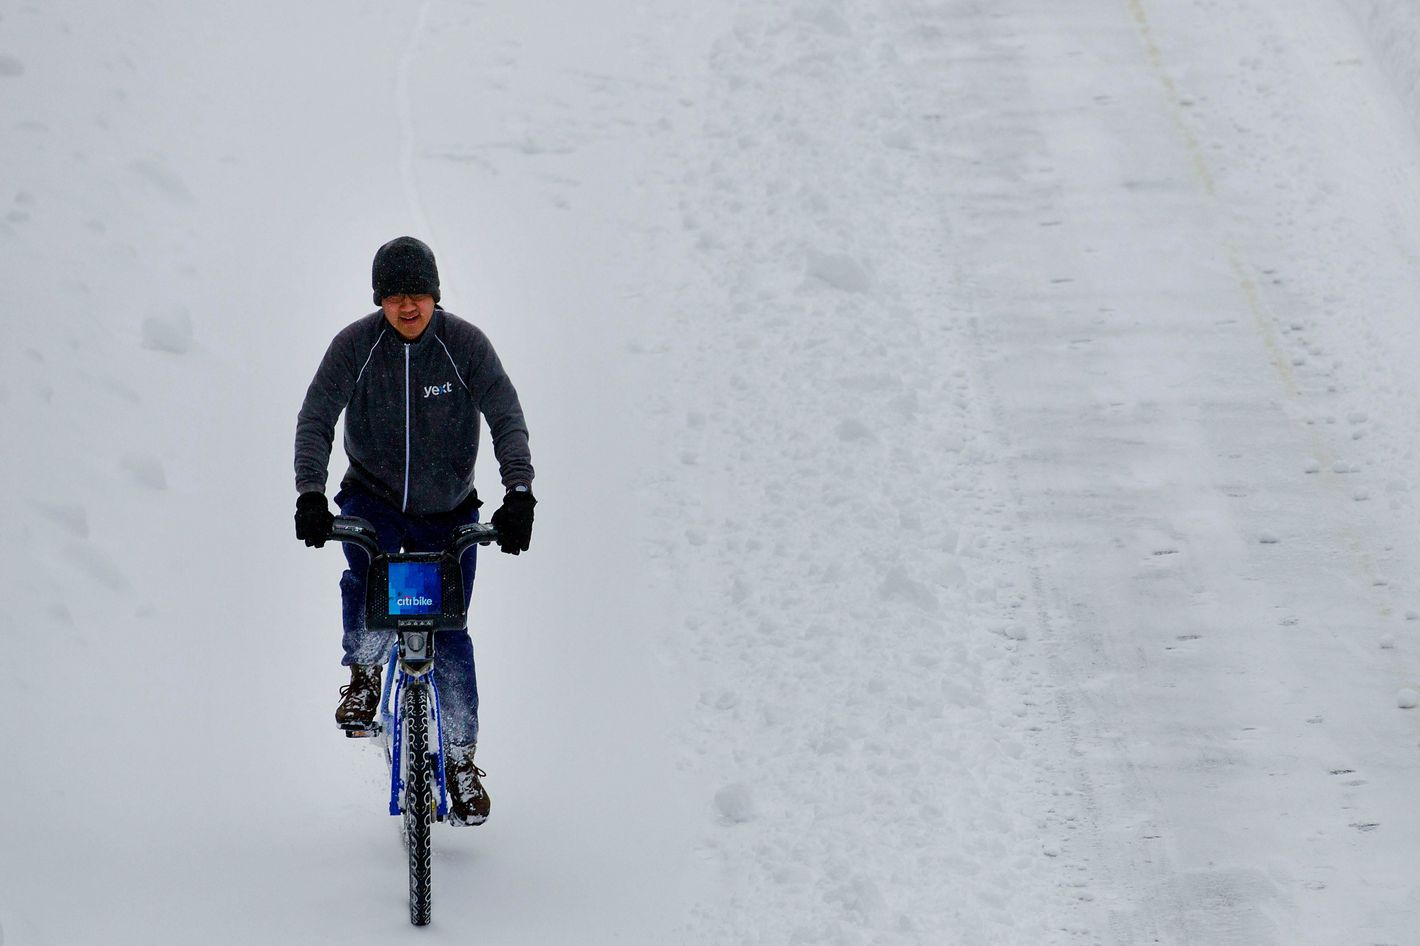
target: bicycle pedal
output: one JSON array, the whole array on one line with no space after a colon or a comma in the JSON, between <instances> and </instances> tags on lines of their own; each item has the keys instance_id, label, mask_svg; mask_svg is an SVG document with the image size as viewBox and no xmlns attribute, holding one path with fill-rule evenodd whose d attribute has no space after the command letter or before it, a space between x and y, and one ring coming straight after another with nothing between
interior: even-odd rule
<instances>
[{"instance_id":1,"label":"bicycle pedal","mask_svg":"<svg viewBox=\"0 0 1420 946\"><path fill-rule=\"evenodd\" d=\"M377 724L366 727L349 727L343 729L344 733L347 738L371 738L380 735L382 731L382 727Z\"/></svg>"}]
</instances>

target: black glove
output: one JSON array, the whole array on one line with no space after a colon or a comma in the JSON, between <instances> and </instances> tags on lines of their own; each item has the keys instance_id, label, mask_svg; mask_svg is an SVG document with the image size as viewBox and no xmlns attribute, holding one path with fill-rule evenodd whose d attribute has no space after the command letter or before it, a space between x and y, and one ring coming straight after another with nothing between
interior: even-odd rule
<instances>
[{"instance_id":1,"label":"black glove","mask_svg":"<svg viewBox=\"0 0 1420 946\"><path fill-rule=\"evenodd\" d=\"M316 491L308 491L299 496L296 503L295 523L296 537L310 547L321 548L331 536L335 516L329 511L325 495Z\"/></svg>"},{"instance_id":2,"label":"black glove","mask_svg":"<svg viewBox=\"0 0 1420 946\"><path fill-rule=\"evenodd\" d=\"M515 555L528 550L534 517L534 507L537 501L530 491L508 491L500 508L493 513L490 523L498 532L498 544L501 551Z\"/></svg>"}]
</instances>

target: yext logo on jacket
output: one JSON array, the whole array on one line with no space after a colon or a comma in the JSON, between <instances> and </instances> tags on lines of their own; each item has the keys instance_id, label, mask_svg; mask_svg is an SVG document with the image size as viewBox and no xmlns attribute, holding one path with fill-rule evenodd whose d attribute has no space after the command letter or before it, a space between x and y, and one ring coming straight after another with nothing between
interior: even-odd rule
<instances>
[{"instance_id":1,"label":"yext logo on jacket","mask_svg":"<svg viewBox=\"0 0 1420 946\"><path fill-rule=\"evenodd\" d=\"M453 392L453 386L452 382L446 382L442 385L424 386L424 397L436 396Z\"/></svg>"}]
</instances>

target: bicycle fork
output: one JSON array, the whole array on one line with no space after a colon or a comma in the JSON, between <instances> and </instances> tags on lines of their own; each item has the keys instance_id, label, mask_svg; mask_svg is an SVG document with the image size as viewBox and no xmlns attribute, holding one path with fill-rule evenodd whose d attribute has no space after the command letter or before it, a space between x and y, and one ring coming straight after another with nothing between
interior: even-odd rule
<instances>
[{"instance_id":1,"label":"bicycle fork","mask_svg":"<svg viewBox=\"0 0 1420 946\"><path fill-rule=\"evenodd\" d=\"M436 818L441 821L446 820L448 812L445 766L445 751L441 721L439 693L433 679L432 667L418 674L411 673L400 664L397 644L392 647L381 699L381 715L386 731L392 734L387 757L391 774L391 787L389 814L397 816L404 813L403 801L405 789L404 742L404 724L401 699L405 688L416 683L428 687L433 698L429 702L431 710L431 732L436 734L434 775L437 794Z\"/></svg>"}]
</instances>

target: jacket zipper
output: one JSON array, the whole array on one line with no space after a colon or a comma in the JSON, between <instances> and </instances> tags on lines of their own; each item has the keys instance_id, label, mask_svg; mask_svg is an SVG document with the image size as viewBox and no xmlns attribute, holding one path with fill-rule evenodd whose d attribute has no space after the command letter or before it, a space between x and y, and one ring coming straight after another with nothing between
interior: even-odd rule
<instances>
[{"instance_id":1,"label":"jacket zipper","mask_svg":"<svg viewBox=\"0 0 1420 946\"><path fill-rule=\"evenodd\" d=\"M403 499L402 512L407 512L410 475L410 443L411 409L410 386L410 346L406 344L404 346L405 364L405 466L404 491Z\"/></svg>"}]
</instances>

